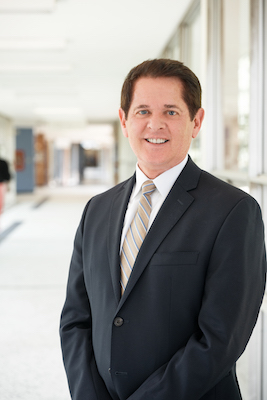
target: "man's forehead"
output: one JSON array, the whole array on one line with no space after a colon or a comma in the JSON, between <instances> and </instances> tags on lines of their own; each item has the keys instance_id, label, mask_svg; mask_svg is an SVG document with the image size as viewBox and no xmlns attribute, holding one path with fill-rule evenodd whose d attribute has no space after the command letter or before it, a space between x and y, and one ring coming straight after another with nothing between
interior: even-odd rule
<instances>
[{"instance_id":1,"label":"man's forehead","mask_svg":"<svg viewBox=\"0 0 267 400\"><path fill-rule=\"evenodd\" d=\"M150 83L152 87L154 85L155 85L160 81L170 82L171 81L177 82L179 86L183 86L183 82L182 81L179 77L175 76L159 76L155 77L151 76L142 76L137 79L136 80L133 87L133 89L134 91L136 87L138 84L138 86L144 82Z\"/></svg>"},{"instance_id":2,"label":"man's forehead","mask_svg":"<svg viewBox=\"0 0 267 400\"><path fill-rule=\"evenodd\" d=\"M183 85L180 79L176 77L149 77L141 77L137 79L133 87L132 98L132 104L137 102L139 104L135 104L135 107L145 108L145 107L149 106L149 99L150 95L158 91L153 89L162 88L162 94L164 93L166 88L170 87L170 94L178 98L183 98ZM176 105L176 102L171 101L166 102L166 107L170 108ZM162 101L166 100L161 97L161 91L160 89L157 98ZM152 96L151 99L155 99ZM167 94L169 92L166 90Z\"/></svg>"}]
</instances>

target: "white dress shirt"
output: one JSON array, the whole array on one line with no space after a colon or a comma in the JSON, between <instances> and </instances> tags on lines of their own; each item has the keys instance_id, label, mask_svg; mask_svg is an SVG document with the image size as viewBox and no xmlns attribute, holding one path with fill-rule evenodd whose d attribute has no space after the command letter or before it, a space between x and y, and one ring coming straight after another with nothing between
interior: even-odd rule
<instances>
[{"instance_id":1,"label":"white dress shirt","mask_svg":"<svg viewBox=\"0 0 267 400\"><path fill-rule=\"evenodd\" d=\"M151 195L152 208L149 221L148 230L151 226L160 208L170 191L173 185L183 169L186 164L188 159L188 154L181 163L166 171L160 175L156 177L153 181L156 187L154 191ZM145 181L149 179L140 169L136 164L136 183L133 188L126 213L124 223L121 239L121 244L120 251L122 248L123 242L130 225L136 213L142 192L142 185Z\"/></svg>"}]
</instances>

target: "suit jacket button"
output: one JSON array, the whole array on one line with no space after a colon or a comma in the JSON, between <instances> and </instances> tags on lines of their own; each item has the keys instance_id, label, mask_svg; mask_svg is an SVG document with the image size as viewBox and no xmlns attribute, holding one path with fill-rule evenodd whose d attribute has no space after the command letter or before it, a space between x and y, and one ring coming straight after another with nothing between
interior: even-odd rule
<instances>
[{"instance_id":1,"label":"suit jacket button","mask_svg":"<svg viewBox=\"0 0 267 400\"><path fill-rule=\"evenodd\" d=\"M122 326L124 322L123 318L119 317L116 317L114 320L114 325L118 327Z\"/></svg>"}]
</instances>

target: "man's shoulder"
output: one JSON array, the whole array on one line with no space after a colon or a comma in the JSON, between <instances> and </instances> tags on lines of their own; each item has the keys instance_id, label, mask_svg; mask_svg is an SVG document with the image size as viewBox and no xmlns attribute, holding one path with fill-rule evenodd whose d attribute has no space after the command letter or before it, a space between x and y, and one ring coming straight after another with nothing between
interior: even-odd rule
<instances>
[{"instance_id":1,"label":"man's shoulder","mask_svg":"<svg viewBox=\"0 0 267 400\"><path fill-rule=\"evenodd\" d=\"M112 187L104 191L93 196L88 202L86 206L86 211L89 207L92 211L92 209L97 209L101 208L103 211L108 208L109 205L113 203L113 200L119 196L123 197L123 193L126 193L125 190L130 194L132 188L135 181L135 175L124 181L119 183Z\"/></svg>"},{"instance_id":2,"label":"man's shoulder","mask_svg":"<svg viewBox=\"0 0 267 400\"><path fill-rule=\"evenodd\" d=\"M249 196L249 195L245 190L233 185L232 183L224 180L219 177L214 175L211 173L204 170L201 170L200 181L200 183L204 185L209 187L211 190L215 188L227 193L232 193L233 195L240 196Z\"/></svg>"},{"instance_id":3,"label":"man's shoulder","mask_svg":"<svg viewBox=\"0 0 267 400\"><path fill-rule=\"evenodd\" d=\"M185 190L193 191L195 190L200 191L209 195L215 192L224 198L224 196L243 197L251 197L246 191L233 185L229 182L227 182L209 172L202 169L190 158L181 175L178 179L179 184L185 188Z\"/></svg>"},{"instance_id":4,"label":"man's shoulder","mask_svg":"<svg viewBox=\"0 0 267 400\"><path fill-rule=\"evenodd\" d=\"M126 180L117 184L106 190L96 195L92 198L93 200L98 201L102 199L109 199L118 194L126 188L127 190L127 187L132 187L134 182L135 182L134 175Z\"/></svg>"},{"instance_id":5,"label":"man's shoulder","mask_svg":"<svg viewBox=\"0 0 267 400\"><path fill-rule=\"evenodd\" d=\"M233 207L239 203L246 204L250 207L255 208L259 208L259 205L254 197L251 196L245 188L240 188L235 186L231 183L223 180L206 171L202 170L199 182L199 189L202 197L205 197L207 203L211 208L214 203L218 205L222 208Z\"/></svg>"},{"instance_id":6,"label":"man's shoulder","mask_svg":"<svg viewBox=\"0 0 267 400\"><path fill-rule=\"evenodd\" d=\"M129 197L130 195L132 186L134 182L133 176L127 180L116 185L102 192L91 197L85 206L82 216L81 221L82 225L86 221L90 220L90 224L95 219L104 221L107 216L109 215L112 205L116 202L117 205L123 204L125 196L122 194L129 193Z\"/></svg>"}]
</instances>

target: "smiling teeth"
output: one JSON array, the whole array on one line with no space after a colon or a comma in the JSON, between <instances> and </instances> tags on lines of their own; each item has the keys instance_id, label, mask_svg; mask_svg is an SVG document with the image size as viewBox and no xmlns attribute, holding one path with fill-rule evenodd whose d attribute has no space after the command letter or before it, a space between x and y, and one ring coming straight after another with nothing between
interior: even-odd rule
<instances>
[{"instance_id":1,"label":"smiling teeth","mask_svg":"<svg viewBox=\"0 0 267 400\"><path fill-rule=\"evenodd\" d=\"M162 139L147 139L147 141L151 143L158 144L164 143L168 140Z\"/></svg>"}]
</instances>

